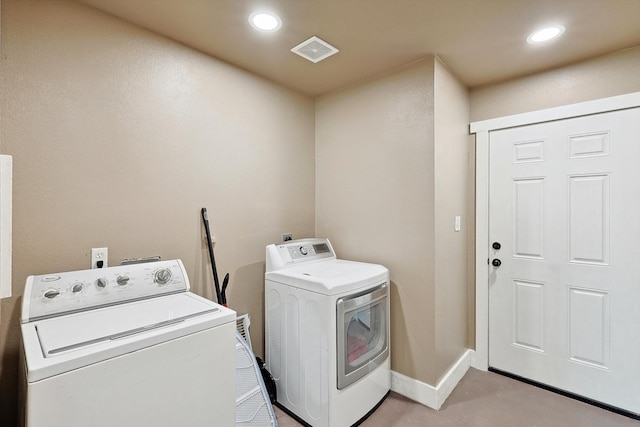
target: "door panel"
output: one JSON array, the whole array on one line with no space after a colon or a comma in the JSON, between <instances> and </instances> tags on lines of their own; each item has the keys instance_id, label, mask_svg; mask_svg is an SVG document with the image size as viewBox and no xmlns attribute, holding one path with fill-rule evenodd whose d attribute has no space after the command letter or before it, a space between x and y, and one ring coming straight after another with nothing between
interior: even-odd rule
<instances>
[{"instance_id":1,"label":"door panel","mask_svg":"<svg viewBox=\"0 0 640 427\"><path fill-rule=\"evenodd\" d=\"M608 173L597 175L569 176L568 194L569 200L569 261L573 263L582 263L598 265L609 265L609 247L610 215L609 190L610 178Z\"/></svg>"},{"instance_id":2,"label":"door panel","mask_svg":"<svg viewBox=\"0 0 640 427\"><path fill-rule=\"evenodd\" d=\"M500 250L489 248L491 259L500 259L500 267L491 267L489 298L489 366L640 414L640 332L640 114L640 108L619 111L496 131L490 133L490 242L501 242Z\"/></svg>"}]
</instances>

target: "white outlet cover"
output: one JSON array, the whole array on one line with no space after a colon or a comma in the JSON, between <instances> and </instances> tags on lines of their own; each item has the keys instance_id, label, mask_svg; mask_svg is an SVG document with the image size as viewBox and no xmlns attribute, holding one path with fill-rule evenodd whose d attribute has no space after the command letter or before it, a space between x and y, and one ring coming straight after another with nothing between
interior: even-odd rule
<instances>
[{"instance_id":1,"label":"white outlet cover","mask_svg":"<svg viewBox=\"0 0 640 427\"><path fill-rule=\"evenodd\" d=\"M95 269L93 268L97 268L97 261L103 261L102 269L108 266L108 248L104 247L102 248L91 248L91 261L90 268Z\"/></svg>"}]
</instances>

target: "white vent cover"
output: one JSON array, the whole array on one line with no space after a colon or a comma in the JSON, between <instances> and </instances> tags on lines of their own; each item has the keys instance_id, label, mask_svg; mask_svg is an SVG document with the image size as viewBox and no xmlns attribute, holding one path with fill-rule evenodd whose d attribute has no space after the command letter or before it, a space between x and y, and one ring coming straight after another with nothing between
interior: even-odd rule
<instances>
[{"instance_id":1,"label":"white vent cover","mask_svg":"<svg viewBox=\"0 0 640 427\"><path fill-rule=\"evenodd\" d=\"M236 322L237 330L247 343L250 349L252 349L251 341L249 332L250 322L250 318L249 314L244 314L237 317Z\"/></svg>"},{"instance_id":2,"label":"white vent cover","mask_svg":"<svg viewBox=\"0 0 640 427\"><path fill-rule=\"evenodd\" d=\"M316 63L334 54L339 52L339 50L330 44L316 36L312 36L312 37L291 49L292 52L314 63Z\"/></svg>"}]
</instances>

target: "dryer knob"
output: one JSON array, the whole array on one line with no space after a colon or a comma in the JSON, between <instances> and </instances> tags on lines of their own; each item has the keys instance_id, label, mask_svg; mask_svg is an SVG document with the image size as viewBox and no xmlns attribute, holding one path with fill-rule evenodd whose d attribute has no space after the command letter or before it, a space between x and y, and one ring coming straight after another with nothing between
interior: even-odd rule
<instances>
[{"instance_id":1,"label":"dryer knob","mask_svg":"<svg viewBox=\"0 0 640 427\"><path fill-rule=\"evenodd\" d=\"M108 283L107 279L103 278L98 278L95 283L98 288L104 288L106 287Z\"/></svg>"},{"instance_id":2,"label":"dryer knob","mask_svg":"<svg viewBox=\"0 0 640 427\"><path fill-rule=\"evenodd\" d=\"M299 249L300 253L303 255L307 255L308 253L308 249L306 247L302 246Z\"/></svg>"},{"instance_id":3,"label":"dryer knob","mask_svg":"<svg viewBox=\"0 0 640 427\"><path fill-rule=\"evenodd\" d=\"M77 293L83 290L84 285L82 283L78 282L72 285L72 291L73 293Z\"/></svg>"}]
</instances>

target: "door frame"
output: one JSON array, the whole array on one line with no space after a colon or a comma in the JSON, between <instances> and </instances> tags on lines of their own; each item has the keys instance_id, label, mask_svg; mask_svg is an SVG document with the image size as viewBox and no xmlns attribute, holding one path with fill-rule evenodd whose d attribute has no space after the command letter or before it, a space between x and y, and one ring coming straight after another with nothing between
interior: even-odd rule
<instances>
[{"instance_id":1,"label":"door frame","mask_svg":"<svg viewBox=\"0 0 640 427\"><path fill-rule=\"evenodd\" d=\"M640 92L589 101L492 119L474 122L470 123L470 133L476 135L476 181L475 192L476 196L475 219L476 228L475 241L475 351L471 364L474 368L486 371L489 365L489 269L488 261L489 257L489 178L490 174L489 165L489 146L490 132L513 127L533 124L631 108L640 107Z\"/></svg>"}]
</instances>

